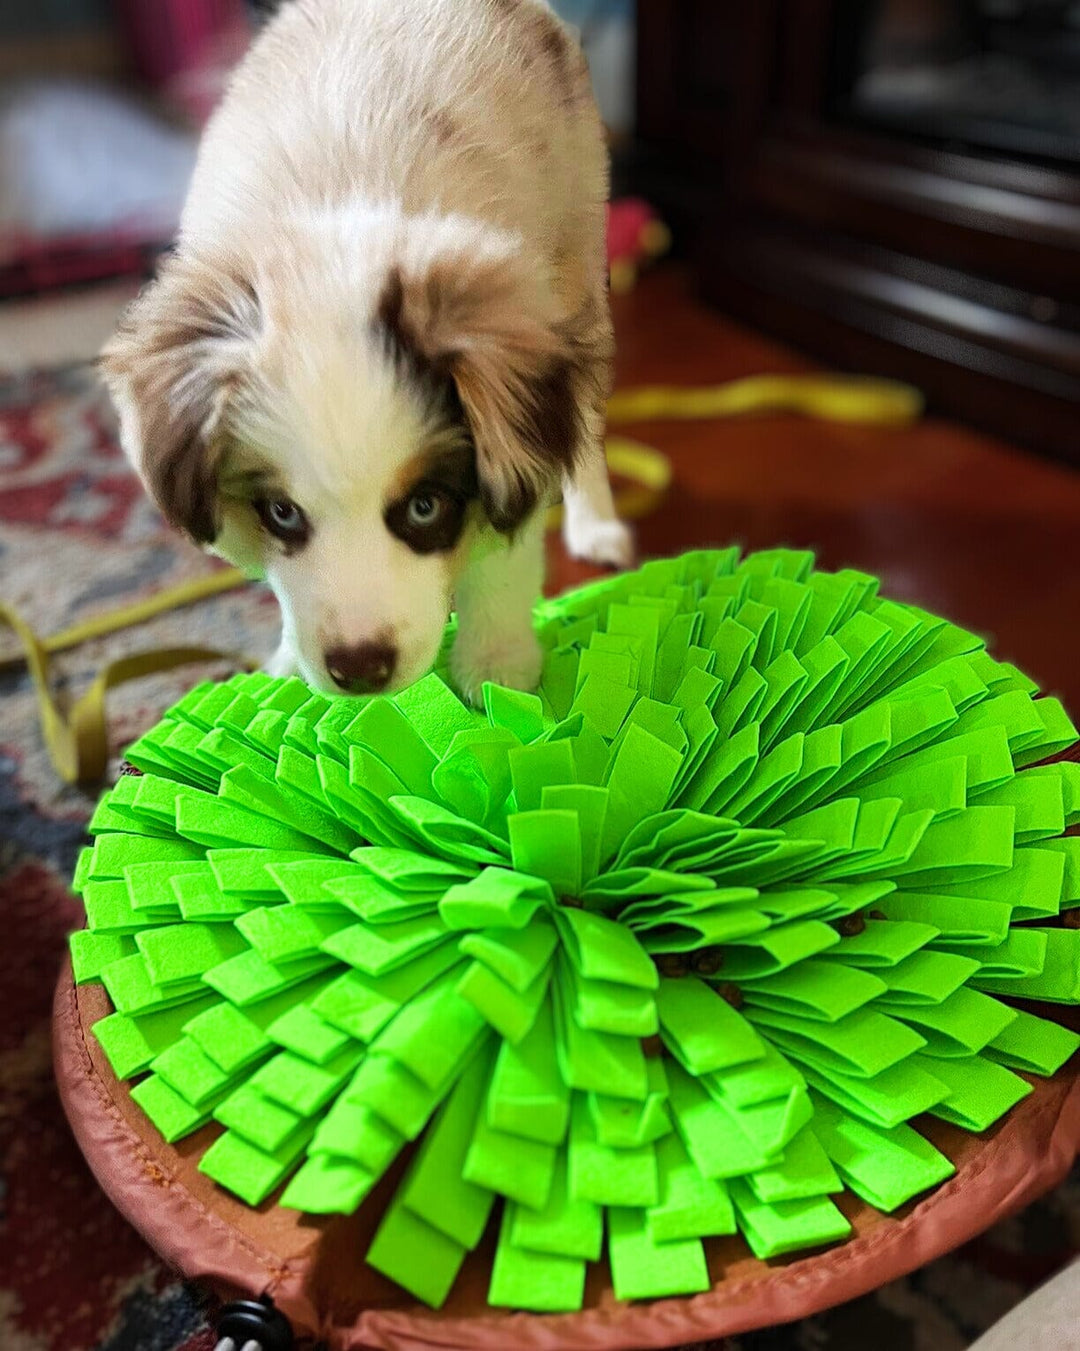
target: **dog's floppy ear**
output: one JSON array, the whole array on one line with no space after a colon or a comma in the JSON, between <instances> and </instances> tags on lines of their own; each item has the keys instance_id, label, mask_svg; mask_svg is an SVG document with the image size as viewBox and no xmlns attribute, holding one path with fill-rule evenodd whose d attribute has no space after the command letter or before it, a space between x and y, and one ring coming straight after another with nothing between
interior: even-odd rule
<instances>
[{"instance_id":1,"label":"dog's floppy ear","mask_svg":"<svg viewBox=\"0 0 1080 1351\"><path fill-rule=\"evenodd\" d=\"M518 253L510 248L486 248L479 241L442 249L421 258L407 254L389 270L377 317L399 346L435 375L451 378L475 444L482 505L493 526L504 533L513 532L554 489L563 473L571 468L580 439L575 381L577 370L571 343L551 312L551 302Z\"/></svg>"},{"instance_id":2,"label":"dog's floppy ear","mask_svg":"<svg viewBox=\"0 0 1080 1351\"><path fill-rule=\"evenodd\" d=\"M232 262L209 263L173 256L164 262L157 280L149 284L127 310L119 329L102 354L102 370L120 414L123 446L165 517L199 544L212 544L218 532L217 483L223 449L223 421L229 399L245 375L252 339L259 328L259 307L253 286Z\"/></svg>"}]
</instances>

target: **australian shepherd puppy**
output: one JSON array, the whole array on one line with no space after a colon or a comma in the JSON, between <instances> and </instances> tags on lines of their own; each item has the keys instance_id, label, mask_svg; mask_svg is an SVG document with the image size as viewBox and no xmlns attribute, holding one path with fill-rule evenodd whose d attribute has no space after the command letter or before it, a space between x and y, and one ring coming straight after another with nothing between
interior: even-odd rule
<instances>
[{"instance_id":1,"label":"australian shepherd puppy","mask_svg":"<svg viewBox=\"0 0 1080 1351\"><path fill-rule=\"evenodd\" d=\"M628 532L616 521L601 441L613 360L604 239L608 157L581 51L543 0L289 0L253 45L205 133L175 251L130 309L103 357L127 452L165 516L199 543L270 583L283 611L283 639L270 668L329 692L394 691L422 676L433 663L451 607L460 615L451 671L463 696L475 701L488 679L527 690L538 681L541 660L530 617L543 580L545 509L563 493L569 551L598 562L623 565L631 553Z\"/></svg>"}]
</instances>

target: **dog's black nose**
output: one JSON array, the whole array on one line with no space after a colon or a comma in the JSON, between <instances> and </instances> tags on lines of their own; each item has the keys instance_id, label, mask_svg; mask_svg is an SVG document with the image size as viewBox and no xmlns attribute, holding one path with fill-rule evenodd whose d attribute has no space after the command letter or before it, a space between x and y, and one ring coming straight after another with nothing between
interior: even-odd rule
<instances>
[{"instance_id":1,"label":"dog's black nose","mask_svg":"<svg viewBox=\"0 0 1080 1351\"><path fill-rule=\"evenodd\" d=\"M326 653L326 663L329 675L342 690L353 695L364 695L377 693L388 685L393 675L397 660L397 652L394 647L380 643L369 643L350 648L338 648Z\"/></svg>"}]
</instances>

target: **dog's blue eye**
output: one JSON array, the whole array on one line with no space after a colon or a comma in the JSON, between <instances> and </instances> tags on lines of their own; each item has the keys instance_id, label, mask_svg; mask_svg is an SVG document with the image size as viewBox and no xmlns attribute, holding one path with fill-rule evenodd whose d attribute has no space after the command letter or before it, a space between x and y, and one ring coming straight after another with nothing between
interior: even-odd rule
<instances>
[{"instance_id":1,"label":"dog's blue eye","mask_svg":"<svg viewBox=\"0 0 1080 1351\"><path fill-rule=\"evenodd\" d=\"M409 500L406 512L406 517L409 524L416 527L428 527L438 521L443 512L446 500L433 493L423 492L415 495Z\"/></svg>"},{"instance_id":2,"label":"dog's blue eye","mask_svg":"<svg viewBox=\"0 0 1080 1351\"><path fill-rule=\"evenodd\" d=\"M265 528L278 539L294 545L306 543L310 535L310 525L302 509L291 499L263 499L255 503L256 510Z\"/></svg>"}]
</instances>

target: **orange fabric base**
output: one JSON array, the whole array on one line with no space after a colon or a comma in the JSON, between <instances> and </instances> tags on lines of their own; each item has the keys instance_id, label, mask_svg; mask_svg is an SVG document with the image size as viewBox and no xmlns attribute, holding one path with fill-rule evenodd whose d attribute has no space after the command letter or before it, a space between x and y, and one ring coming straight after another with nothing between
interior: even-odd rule
<instances>
[{"instance_id":1,"label":"orange fabric base","mask_svg":"<svg viewBox=\"0 0 1080 1351\"><path fill-rule=\"evenodd\" d=\"M868 1292L948 1252L1038 1198L1063 1178L1080 1149L1080 1064L1036 1084L1034 1093L997 1128L978 1137L929 1119L918 1125L957 1166L957 1175L922 1201L886 1217L847 1193L839 1201L856 1232L849 1242L813 1255L766 1263L753 1259L739 1237L706 1242L713 1289L699 1296L631 1305L615 1301L605 1265L591 1267L583 1311L573 1315L540 1316L489 1310L485 1299L492 1254L491 1237L468 1259L445 1308L434 1314L365 1265L362 1257L398 1175L390 1176L355 1216L315 1220L279 1208L271 1201L254 1210L228 1196L197 1171L198 1160L218 1129L212 1125L174 1147L163 1143L112 1072L88 1028L110 1010L102 987L75 988L67 965L58 983L54 1008L54 1056L60 1091L74 1133L105 1193L150 1245L188 1277L206 1279L221 1293L269 1294L292 1321L298 1336L321 1339L334 1351L432 1351L455 1348L477 1351L622 1351L679 1346L800 1319Z\"/></svg>"}]
</instances>

